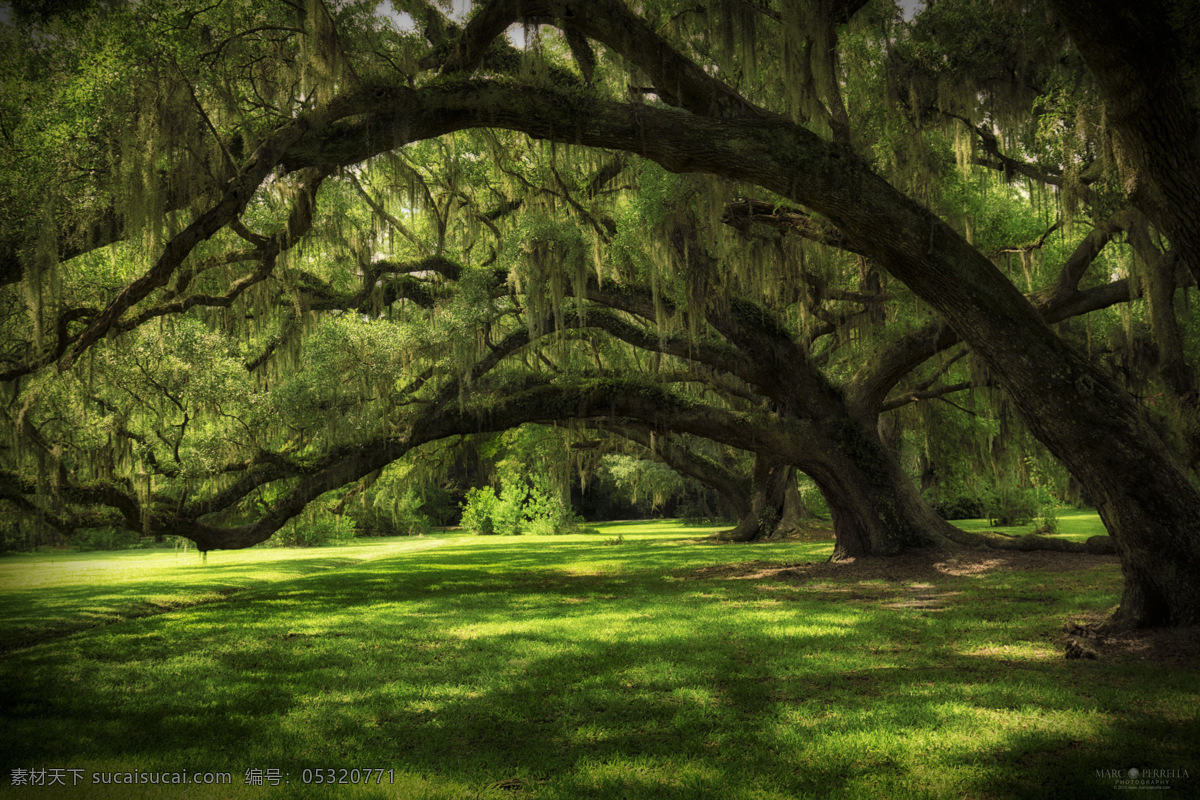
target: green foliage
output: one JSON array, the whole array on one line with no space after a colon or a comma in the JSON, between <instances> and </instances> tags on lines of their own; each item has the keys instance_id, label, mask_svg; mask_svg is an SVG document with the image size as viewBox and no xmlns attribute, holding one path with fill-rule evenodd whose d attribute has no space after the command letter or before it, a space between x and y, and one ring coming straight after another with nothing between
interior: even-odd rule
<instances>
[{"instance_id":1,"label":"green foliage","mask_svg":"<svg viewBox=\"0 0 1200 800\"><path fill-rule=\"evenodd\" d=\"M684 496L687 487L682 477L674 470L660 462L628 455L615 454L604 457L602 467L611 478L616 490L622 494L637 508L646 514L651 514L672 499Z\"/></svg>"},{"instance_id":2,"label":"green foliage","mask_svg":"<svg viewBox=\"0 0 1200 800\"><path fill-rule=\"evenodd\" d=\"M534 476L524 508L523 513L528 522L528 532L541 535L578 533L583 531L583 518L574 512L568 501L550 483L545 477Z\"/></svg>"},{"instance_id":3,"label":"green foliage","mask_svg":"<svg viewBox=\"0 0 1200 800\"><path fill-rule=\"evenodd\" d=\"M479 535L490 535L503 532L497 529L495 518L498 514L499 499L491 487L476 487L468 490L463 507L461 524L464 529L471 533Z\"/></svg>"},{"instance_id":4,"label":"green foliage","mask_svg":"<svg viewBox=\"0 0 1200 800\"><path fill-rule=\"evenodd\" d=\"M570 466L569 431L540 425L523 425L498 435L478 439L478 457L486 467L493 486L475 487L466 493L461 523L465 529L477 533L482 532L490 519L491 532L508 535L531 533L542 535L577 532L583 522L571 506L569 498Z\"/></svg>"},{"instance_id":5,"label":"green foliage","mask_svg":"<svg viewBox=\"0 0 1200 800\"><path fill-rule=\"evenodd\" d=\"M931 504L933 508L943 519L950 520L972 519L987 516L990 512L985 502L976 496L963 494L944 499L934 500Z\"/></svg>"},{"instance_id":6,"label":"green foliage","mask_svg":"<svg viewBox=\"0 0 1200 800\"><path fill-rule=\"evenodd\" d=\"M468 491L464 505L461 524L465 530L478 535L500 534L515 535L526 533L541 535L576 533L582 530L583 521L563 499L545 480L534 476L532 483L522 479L506 481L499 495L490 487L477 487Z\"/></svg>"},{"instance_id":7,"label":"green foliage","mask_svg":"<svg viewBox=\"0 0 1200 800\"><path fill-rule=\"evenodd\" d=\"M1038 513L1039 505L1036 490L1025 488L1004 487L990 490L985 493L983 500L984 508L991 524L995 526L1022 526L1028 524Z\"/></svg>"},{"instance_id":8,"label":"green foliage","mask_svg":"<svg viewBox=\"0 0 1200 800\"><path fill-rule=\"evenodd\" d=\"M87 528L76 531L69 539L71 547L80 552L121 550L136 546L141 542L141 537L138 533L124 529L113 527L104 528Z\"/></svg>"},{"instance_id":9,"label":"green foliage","mask_svg":"<svg viewBox=\"0 0 1200 800\"><path fill-rule=\"evenodd\" d=\"M433 526L431 521L424 511L425 502L415 489L408 488L393 507L392 512L392 520L397 532L406 535L422 535L431 532Z\"/></svg>"},{"instance_id":10,"label":"green foliage","mask_svg":"<svg viewBox=\"0 0 1200 800\"><path fill-rule=\"evenodd\" d=\"M268 546L281 547L321 547L341 545L354 539L356 531L354 523L349 517L329 514L312 515L307 518L299 517L292 520L267 541Z\"/></svg>"},{"instance_id":11,"label":"green foliage","mask_svg":"<svg viewBox=\"0 0 1200 800\"><path fill-rule=\"evenodd\" d=\"M20 515L13 515L0 521L0 553L6 553L36 550L39 545L43 544L48 532L45 527L36 520Z\"/></svg>"},{"instance_id":12,"label":"green foliage","mask_svg":"<svg viewBox=\"0 0 1200 800\"><path fill-rule=\"evenodd\" d=\"M431 490L423 490L406 479L408 470L391 468L356 497L348 497L343 500L344 514L354 520L359 536L424 535L432 530L435 524L430 515L437 513L441 493Z\"/></svg>"},{"instance_id":13,"label":"green foliage","mask_svg":"<svg viewBox=\"0 0 1200 800\"><path fill-rule=\"evenodd\" d=\"M482 535L498 534L511 535L520 535L529 520L524 510L529 496L528 487L521 481L512 481L505 484L499 495L490 487L479 487L469 490L463 507L462 526L470 532Z\"/></svg>"},{"instance_id":14,"label":"green foliage","mask_svg":"<svg viewBox=\"0 0 1200 800\"><path fill-rule=\"evenodd\" d=\"M1041 506L1041 511L1036 521L1035 533L1047 535L1053 535L1059 533L1058 511L1056 506L1052 503L1047 503Z\"/></svg>"},{"instance_id":15,"label":"green foliage","mask_svg":"<svg viewBox=\"0 0 1200 800\"><path fill-rule=\"evenodd\" d=\"M503 482L493 517L498 532L510 535L519 535L524 532L525 524L528 520L525 510L526 503L529 497L529 488L526 482L520 479L510 479Z\"/></svg>"},{"instance_id":16,"label":"green foliage","mask_svg":"<svg viewBox=\"0 0 1200 800\"><path fill-rule=\"evenodd\" d=\"M399 487L385 486L382 491L364 491L361 500L351 499L345 505L342 513L353 521L358 536L392 536L425 535L433 530L434 524L428 513L429 504L417 489L410 487L393 491ZM378 481L371 489L378 486Z\"/></svg>"}]
</instances>

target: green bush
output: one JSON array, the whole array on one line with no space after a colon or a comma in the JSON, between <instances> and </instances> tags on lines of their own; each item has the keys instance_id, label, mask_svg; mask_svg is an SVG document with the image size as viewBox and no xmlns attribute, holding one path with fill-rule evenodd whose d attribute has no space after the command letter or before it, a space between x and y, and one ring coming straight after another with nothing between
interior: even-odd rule
<instances>
[{"instance_id":1,"label":"green bush","mask_svg":"<svg viewBox=\"0 0 1200 800\"><path fill-rule=\"evenodd\" d=\"M981 518L990 514L985 502L976 497L968 495L962 495L952 498L935 499L931 504L934 509L943 519L950 520L970 519Z\"/></svg>"},{"instance_id":2,"label":"green bush","mask_svg":"<svg viewBox=\"0 0 1200 800\"><path fill-rule=\"evenodd\" d=\"M77 531L70 537L70 543L73 548L82 552L126 549L138 545L142 536L136 532L117 528L85 528Z\"/></svg>"},{"instance_id":3,"label":"green bush","mask_svg":"<svg viewBox=\"0 0 1200 800\"><path fill-rule=\"evenodd\" d=\"M522 479L505 483L500 493L499 500L495 508L494 522L499 533L511 535L520 535L525 527L526 520L525 507L529 494L528 486Z\"/></svg>"},{"instance_id":4,"label":"green bush","mask_svg":"<svg viewBox=\"0 0 1200 800\"><path fill-rule=\"evenodd\" d=\"M408 488L400 497L391 510L391 519L396 532L402 535L422 535L432 530L432 522L423 510L424 500L414 489Z\"/></svg>"},{"instance_id":5,"label":"green bush","mask_svg":"<svg viewBox=\"0 0 1200 800\"><path fill-rule=\"evenodd\" d=\"M0 520L0 553L23 551L35 551L39 545L50 543L59 544L63 543L53 541L53 537L47 535L46 526L32 519L19 515L15 515Z\"/></svg>"},{"instance_id":6,"label":"green bush","mask_svg":"<svg viewBox=\"0 0 1200 800\"><path fill-rule=\"evenodd\" d=\"M500 532L496 523L496 518L500 500L490 487L477 487L469 490L466 494L461 521L462 527L469 532L478 535L490 535Z\"/></svg>"},{"instance_id":7,"label":"green bush","mask_svg":"<svg viewBox=\"0 0 1200 800\"><path fill-rule=\"evenodd\" d=\"M1056 506L1052 503L1048 503L1042 506L1042 511L1038 518L1035 533L1046 535L1056 534L1059 529Z\"/></svg>"},{"instance_id":8,"label":"green bush","mask_svg":"<svg viewBox=\"0 0 1200 800\"><path fill-rule=\"evenodd\" d=\"M330 546L346 543L354 538L356 531L354 523L349 517L327 514L309 519L294 519L282 528L267 541L271 546L288 547L307 547Z\"/></svg>"},{"instance_id":9,"label":"green bush","mask_svg":"<svg viewBox=\"0 0 1200 800\"><path fill-rule=\"evenodd\" d=\"M523 486L511 485L505 487L498 497L491 487L481 487L468 490L464 504L461 525L465 530L478 535L488 535L497 534L516 535L521 533L524 521L523 508L528 491Z\"/></svg>"},{"instance_id":10,"label":"green bush","mask_svg":"<svg viewBox=\"0 0 1200 800\"><path fill-rule=\"evenodd\" d=\"M366 481L352 488L346 487L330 495L330 499L337 502L336 513L346 515L354 521L358 536L390 536L423 535L437 526L450 524L458 519L460 510L448 487L430 479L422 479L421 472L410 464L396 463L384 469L375 479Z\"/></svg>"},{"instance_id":11,"label":"green bush","mask_svg":"<svg viewBox=\"0 0 1200 800\"><path fill-rule=\"evenodd\" d=\"M506 483L499 495L489 487L474 488L467 492L461 523L465 530L478 535L498 534L518 535L526 531L540 535L579 532L583 530L583 520L546 482L535 480L531 487L524 479Z\"/></svg>"},{"instance_id":12,"label":"green bush","mask_svg":"<svg viewBox=\"0 0 1200 800\"><path fill-rule=\"evenodd\" d=\"M389 536L422 535L431 531L434 524L427 512L427 504L423 496L413 488L393 492L393 486L384 486L382 491L375 491L362 498L345 503L343 514L352 520L358 536Z\"/></svg>"},{"instance_id":13,"label":"green bush","mask_svg":"<svg viewBox=\"0 0 1200 800\"><path fill-rule=\"evenodd\" d=\"M527 499L524 509L524 513L529 522L530 532L537 534L575 533L581 531L583 526L583 518L575 513L574 509L546 482L535 480Z\"/></svg>"},{"instance_id":14,"label":"green bush","mask_svg":"<svg viewBox=\"0 0 1200 800\"><path fill-rule=\"evenodd\" d=\"M999 527L1010 526L1021 526L1030 523L1038 513L1039 505L1037 494L1033 489L1007 488L988 492L984 500L984 505L990 525Z\"/></svg>"}]
</instances>

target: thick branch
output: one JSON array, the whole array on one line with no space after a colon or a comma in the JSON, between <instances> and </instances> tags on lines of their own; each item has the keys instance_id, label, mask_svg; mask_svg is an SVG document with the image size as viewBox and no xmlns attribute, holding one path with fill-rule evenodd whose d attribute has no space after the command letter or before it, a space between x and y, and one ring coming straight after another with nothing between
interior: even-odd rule
<instances>
[{"instance_id":1,"label":"thick branch","mask_svg":"<svg viewBox=\"0 0 1200 800\"><path fill-rule=\"evenodd\" d=\"M122 289L103 311L94 317L69 350L57 360L60 369L67 369L90 347L120 321L125 312L156 289L165 286L178 268L198 245L238 218L262 182L277 166L289 148L312 131L322 129L332 121L369 110L375 97L369 94L353 93L334 100L326 107L300 116L271 135L240 168L237 175L226 184L219 201L168 242L152 268ZM311 219L311 197L306 207L303 194L293 213ZM288 229L279 240L279 246L284 249L294 243L290 238L293 221L289 219Z\"/></svg>"},{"instance_id":2,"label":"thick branch","mask_svg":"<svg viewBox=\"0 0 1200 800\"><path fill-rule=\"evenodd\" d=\"M861 254L861 250L853 245L843 233L823 220L797 209L785 207L763 201L747 199L727 205L721 216L720 221L733 227L743 234L748 235L753 224L768 225L783 234L793 234L833 248Z\"/></svg>"},{"instance_id":3,"label":"thick branch","mask_svg":"<svg viewBox=\"0 0 1200 800\"><path fill-rule=\"evenodd\" d=\"M1066 259L1054 284L1028 296L1047 323L1054 323L1130 300L1128 281L1122 280L1081 292L1076 287L1087 269L1116 233L1124 229L1130 220L1128 213L1118 213L1094 228ZM851 389L854 402L866 408L880 408L889 392L909 373L927 359L961 341L957 333L936 321L898 341L878 357Z\"/></svg>"},{"instance_id":4,"label":"thick branch","mask_svg":"<svg viewBox=\"0 0 1200 800\"><path fill-rule=\"evenodd\" d=\"M571 419L632 419L655 428L692 433L746 449L761 449L782 460L795 459L795 442L805 440L805 425L761 415L737 414L701 404L672 393L662 387L627 379L603 379L580 384L564 386L542 385L469 405L450 404L425 415L406 437L378 438L364 443L338 448L320 459L309 461L305 476L258 520L238 527L221 528L199 522L197 512L205 507L194 507L181 518L155 517L155 525L164 531L190 537L202 549L236 549L262 542L319 495L362 478L423 444L453 436L505 430L524 423ZM259 485L282 474L278 467L267 465L258 472Z\"/></svg>"},{"instance_id":5,"label":"thick branch","mask_svg":"<svg viewBox=\"0 0 1200 800\"><path fill-rule=\"evenodd\" d=\"M749 508L748 500L753 490L748 476L740 476L727 469L719 463L695 451L669 432L664 435L651 436L650 430L633 425L623 425L600 420L594 427L637 443L646 451L650 458L666 465L681 475L692 478L719 493L729 504L738 518L744 516Z\"/></svg>"}]
</instances>

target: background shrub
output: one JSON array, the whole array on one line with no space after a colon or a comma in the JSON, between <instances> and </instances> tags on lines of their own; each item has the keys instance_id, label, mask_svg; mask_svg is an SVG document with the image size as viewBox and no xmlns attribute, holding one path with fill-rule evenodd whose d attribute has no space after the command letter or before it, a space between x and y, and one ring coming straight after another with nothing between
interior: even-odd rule
<instances>
[{"instance_id":1,"label":"background shrub","mask_svg":"<svg viewBox=\"0 0 1200 800\"><path fill-rule=\"evenodd\" d=\"M507 482L498 496L491 487L474 488L467 492L460 525L466 530L477 535L497 534L516 535L526 532L543 535L584 531L584 520L548 482L535 477L532 483L522 479Z\"/></svg>"},{"instance_id":2,"label":"background shrub","mask_svg":"<svg viewBox=\"0 0 1200 800\"><path fill-rule=\"evenodd\" d=\"M491 487L477 487L469 490L466 495L461 521L462 527L469 532L478 535L489 535L497 533L495 521L496 508L499 503L499 499Z\"/></svg>"},{"instance_id":3,"label":"background shrub","mask_svg":"<svg viewBox=\"0 0 1200 800\"><path fill-rule=\"evenodd\" d=\"M1038 513L1039 503L1037 492L1031 489L1011 488L988 491L985 500L986 515L991 526L1018 526L1025 525L1032 521Z\"/></svg>"},{"instance_id":4,"label":"background shrub","mask_svg":"<svg viewBox=\"0 0 1200 800\"><path fill-rule=\"evenodd\" d=\"M76 531L70 538L70 543L73 548L82 552L110 550L119 550L137 546L142 538L137 532L111 527L104 528L86 528Z\"/></svg>"},{"instance_id":5,"label":"background shrub","mask_svg":"<svg viewBox=\"0 0 1200 800\"><path fill-rule=\"evenodd\" d=\"M354 523L349 517L330 514L326 514L307 519L296 518L283 527L268 540L269 545L283 547L308 547L329 546L346 543L354 539L356 531Z\"/></svg>"},{"instance_id":6,"label":"background shrub","mask_svg":"<svg viewBox=\"0 0 1200 800\"><path fill-rule=\"evenodd\" d=\"M988 515L988 510L982 500L972 495L961 495L951 498L935 499L931 504L934 509L944 520L955 520L982 518Z\"/></svg>"}]
</instances>

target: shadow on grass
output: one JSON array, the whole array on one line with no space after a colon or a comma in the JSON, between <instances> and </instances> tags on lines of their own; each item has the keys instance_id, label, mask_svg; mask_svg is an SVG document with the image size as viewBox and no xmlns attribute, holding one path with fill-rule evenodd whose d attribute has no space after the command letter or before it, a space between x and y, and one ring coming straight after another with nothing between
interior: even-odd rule
<instances>
[{"instance_id":1,"label":"shadow on grass","mask_svg":"<svg viewBox=\"0 0 1200 800\"><path fill-rule=\"evenodd\" d=\"M509 538L358 564L47 644L6 659L2 667L3 767L146 762L167 770L185 762L211 769L277 768L298 776L305 768L373 766L469 785L478 796L506 796L502 783L535 797L980 797L1102 795L1112 788L1095 771L1136 764L1197 771L1196 675L1144 666L1062 662L1042 641L1074 603L1112 603L1114 587L1053 586L1062 575L940 575L941 610L885 606L879 601L911 594L914 575L880 576L826 570L801 586L768 572L820 556L815 547L755 548L762 574L711 569L736 551L650 540L610 547L578 541ZM1044 601L997 619L997 603L1040 593Z\"/></svg>"}]
</instances>

